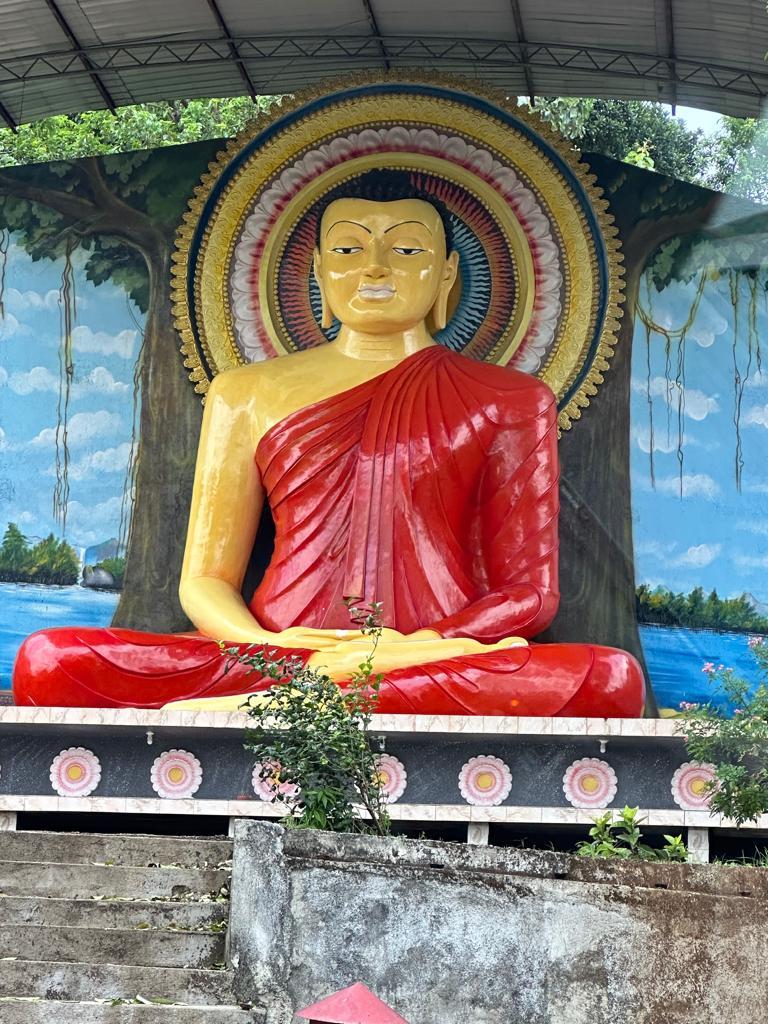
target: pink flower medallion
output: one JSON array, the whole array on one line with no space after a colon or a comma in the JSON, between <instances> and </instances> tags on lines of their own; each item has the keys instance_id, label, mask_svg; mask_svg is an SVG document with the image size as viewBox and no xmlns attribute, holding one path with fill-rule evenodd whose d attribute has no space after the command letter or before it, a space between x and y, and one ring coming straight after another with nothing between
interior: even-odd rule
<instances>
[{"instance_id":1,"label":"pink flower medallion","mask_svg":"<svg viewBox=\"0 0 768 1024\"><path fill-rule=\"evenodd\" d=\"M568 767L563 778L563 790L568 801L573 807L590 809L607 807L615 797L617 789L617 777L612 767L605 761L594 758L583 758L575 761Z\"/></svg>"},{"instance_id":2,"label":"pink flower medallion","mask_svg":"<svg viewBox=\"0 0 768 1024\"><path fill-rule=\"evenodd\" d=\"M60 752L53 760L50 770L50 780L53 788L58 795L64 797L86 797L98 787L101 777L101 764L93 752L82 747L71 747Z\"/></svg>"},{"instance_id":3,"label":"pink flower medallion","mask_svg":"<svg viewBox=\"0 0 768 1024\"><path fill-rule=\"evenodd\" d=\"M382 754L377 759L377 765L379 777L381 784L381 792L384 803L394 803L403 795L407 786L407 773L403 764L398 758L388 754Z\"/></svg>"},{"instance_id":4,"label":"pink flower medallion","mask_svg":"<svg viewBox=\"0 0 768 1024\"><path fill-rule=\"evenodd\" d=\"M710 783L716 781L716 775L715 766L707 763L693 762L686 762L677 769L672 777L671 792L675 802L682 810L709 810L709 804L711 797Z\"/></svg>"},{"instance_id":5,"label":"pink flower medallion","mask_svg":"<svg viewBox=\"0 0 768 1024\"><path fill-rule=\"evenodd\" d=\"M470 759L462 768L458 778L460 792L467 803L478 806L498 806L509 794L512 783L511 769L499 758L491 755L481 755Z\"/></svg>"},{"instance_id":6,"label":"pink flower medallion","mask_svg":"<svg viewBox=\"0 0 768 1024\"><path fill-rule=\"evenodd\" d=\"M181 799L191 797L200 787L203 775L201 764L195 755L182 749L172 749L162 753L154 760L151 771L151 786L162 799Z\"/></svg>"},{"instance_id":7,"label":"pink flower medallion","mask_svg":"<svg viewBox=\"0 0 768 1024\"><path fill-rule=\"evenodd\" d=\"M270 762L257 762L254 766L252 776L252 785L255 793L263 802L273 802L294 797L300 792L300 788L295 784L280 780L281 765L276 761Z\"/></svg>"}]
</instances>

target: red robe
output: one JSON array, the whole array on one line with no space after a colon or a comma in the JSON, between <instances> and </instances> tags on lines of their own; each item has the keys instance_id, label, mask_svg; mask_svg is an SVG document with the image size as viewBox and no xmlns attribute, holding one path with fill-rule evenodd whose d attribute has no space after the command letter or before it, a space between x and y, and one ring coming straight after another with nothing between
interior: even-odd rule
<instances>
[{"instance_id":1,"label":"red robe","mask_svg":"<svg viewBox=\"0 0 768 1024\"><path fill-rule=\"evenodd\" d=\"M511 636L534 637L549 625L557 611L558 475L555 401L549 388L526 374L469 359L438 346L417 352L375 379L289 415L263 436L255 455L275 523L275 552L250 606L262 627L276 631L292 626L350 629L345 595L383 604L385 624L406 633L429 626L445 637L468 637L489 643ZM451 659L387 673L380 690L379 711L438 714L635 716L642 713L645 683L638 663L627 653L602 646L550 644ZM157 635L117 629L68 628L34 633L21 647L14 670L14 695L18 704L157 707L176 699L252 692L266 685L240 667L224 675L224 660L210 640L196 635Z\"/></svg>"}]
</instances>

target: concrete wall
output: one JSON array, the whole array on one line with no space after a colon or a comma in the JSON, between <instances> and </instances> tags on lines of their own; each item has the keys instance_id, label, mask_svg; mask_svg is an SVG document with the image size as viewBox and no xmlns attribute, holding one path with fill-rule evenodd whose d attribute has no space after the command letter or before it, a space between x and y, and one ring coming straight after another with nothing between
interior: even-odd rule
<instances>
[{"instance_id":1,"label":"concrete wall","mask_svg":"<svg viewBox=\"0 0 768 1024\"><path fill-rule=\"evenodd\" d=\"M414 1024L733 1024L757 1024L766 1020L768 985L768 870L589 861L560 854L288 830L269 824L240 820L235 833L230 941L239 998L268 1004L267 1024L290 1024L294 1009L360 979Z\"/></svg>"}]
</instances>

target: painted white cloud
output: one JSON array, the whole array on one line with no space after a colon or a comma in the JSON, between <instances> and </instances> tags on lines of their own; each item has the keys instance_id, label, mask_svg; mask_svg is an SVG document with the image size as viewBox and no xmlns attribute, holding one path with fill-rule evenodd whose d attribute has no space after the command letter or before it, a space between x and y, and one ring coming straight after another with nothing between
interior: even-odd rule
<instances>
[{"instance_id":1,"label":"painted white cloud","mask_svg":"<svg viewBox=\"0 0 768 1024\"><path fill-rule=\"evenodd\" d=\"M70 464L68 471L71 480L81 480L108 473L125 473L128 464L131 456L132 445L129 441L114 447L96 451L86 454L80 459ZM47 471L47 475L55 475L55 467L52 467Z\"/></svg>"},{"instance_id":2,"label":"painted white cloud","mask_svg":"<svg viewBox=\"0 0 768 1024\"><path fill-rule=\"evenodd\" d=\"M117 355L125 359L130 358L133 353L138 331L126 329L116 334L111 334L101 331L93 331L87 325L79 325L72 331L72 343L74 351L97 353L104 355Z\"/></svg>"},{"instance_id":3,"label":"painted white cloud","mask_svg":"<svg viewBox=\"0 0 768 1024\"><path fill-rule=\"evenodd\" d=\"M116 535L119 525L122 499L119 495L94 505L86 505L74 499L67 503L67 532L74 543L85 546L101 542Z\"/></svg>"},{"instance_id":4,"label":"painted white cloud","mask_svg":"<svg viewBox=\"0 0 768 1024\"><path fill-rule=\"evenodd\" d=\"M681 496L685 498L700 497L710 500L714 500L720 492L720 487L714 479L706 474L683 474L682 480L676 475L656 480L656 490L662 493L677 496Z\"/></svg>"},{"instance_id":5,"label":"painted white cloud","mask_svg":"<svg viewBox=\"0 0 768 1024\"><path fill-rule=\"evenodd\" d=\"M26 372L17 372L8 377L7 372L5 382L0 376L0 384L7 383L11 390L20 395L27 395L37 391L59 392L59 377L43 366L37 366ZM128 391L130 385L115 379L111 372L101 365L93 369L86 377L78 379L72 384L70 392L72 398L77 399L86 394L122 394Z\"/></svg>"},{"instance_id":6,"label":"painted white cloud","mask_svg":"<svg viewBox=\"0 0 768 1024\"><path fill-rule=\"evenodd\" d=\"M676 546L676 542L670 542L664 543L653 540L639 541L635 546L635 553L641 555L649 555L667 560L670 554Z\"/></svg>"},{"instance_id":7,"label":"painted white cloud","mask_svg":"<svg viewBox=\"0 0 768 1024\"><path fill-rule=\"evenodd\" d=\"M0 387L4 386L7 384L9 377L7 370L4 367L0 366Z\"/></svg>"},{"instance_id":8,"label":"painted white cloud","mask_svg":"<svg viewBox=\"0 0 768 1024\"><path fill-rule=\"evenodd\" d=\"M693 567L700 568L710 565L719 555L722 549L722 545L718 544L708 544L705 543L689 547L686 551L672 560L672 565L683 567Z\"/></svg>"},{"instance_id":9,"label":"painted white cloud","mask_svg":"<svg viewBox=\"0 0 768 1024\"><path fill-rule=\"evenodd\" d=\"M734 563L742 568L768 568L768 556L759 556L745 555L738 553L734 555Z\"/></svg>"},{"instance_id":10,"label":"painted white cloud","mask_svg":"<svg viewBox=\"0 0 768 1024\"><path fill-rule=\"evenodd\" d=\"M67 435L69 448L75 447L98 437L116 433L122 426L122 421L120 415L101 410L96 412L86 413L77 413L68 420ZM38 449L53 448L56 442L56 428L45 428L34 438L28 443L29 447Z\"/></svg>"},{"instance_id":11,"label":"painted white cloud","mask_svg":"<svg viewBox=\"0 0 768 1024\"><path fill-rule=\"evenodd\" d=\"M8 443L6 439L6 435L4 430L0 426L0 452L8 448Z\"/></svg>"},{"instance_id":12,"label":"painted white cloud","mask_svg":"<svg viewBox=\"0 0 768 1024\"><path fill-rule=\"evenodd\" d=\"M26 372L14 372L7 380L8 387L15 393L19 395L28 395L36 391L49 391L58 392L60 379L44 366L37 366Z\"/></svg>"},{"instance_id":13,"label":"painted white cloud","mask_svg":"<svg viewBox=\"0 0 768 1024\"><path fill-rule=\"evenodd\" d=\"M746 425L755 425L768 429L768 404L761 407L757 406L753 407L747 411L742 421Z\"/></svg>"},{"instance_id":14,"label":"painted white cloud","mask_svg":"<svg viewBox=\"0 0 768 1024\"><path fill-rule=\"evenodd\" d=\"M24 335L30 333L30 328L20 322L13 314L6 310L4 317L0 318L0 341L7 340L16 335Z\"/></svg>"},{"instance_id":15,"label":"painted white cloud","mask_svg":"<svg viewBox=\"0 0 768 1024\"><path fill-rule=\"evenodd\" d=\"M680 397L684 402L684 412L687 417L695 421L701 421L711 414L719 411L720 407L716 395L708 395L699 389L679 387L672 381L660 376L651 378L650 385L645 381L636 378L632 380L632 389L638 393L645 394L649 393L654 397L659 397L676 412Z\"/></svg>"},{"instance_id":16,"label":"painted white cloud","mask_svg":"<svg viewBox=\"0 0 768 1024\"><path fill-rule=\"evenodd\" d=\"M669 453L677 450L677 438L667 438L666 430L654 431L653 444L653 452ZM649 454L651 450L650 430L646 427L634 426L631 431L631 435L638 448L645 453ZM688 443L687 437L684 443Z\"/></svg>"},{"instance_id":17,"label":"painted white cloud","mask_svg":"<svg viewBox=\"0 0 768 1024\"><path fill-rule=\"evenodd\" d=\"M44 294L33 290L29 290L22 292L15 288L8 288L5 300L7 308L23 311L34 309L58 310L59 300L59 290L51 289Z\"/></svg>"},{"instance_id":18,"label":"painted white cloud","mask_svg":"<svg viewBox=\"0 0 768 1024\"><path fill-rule=\"evenodd\" d=\"M736 528L760 536L768 536L768 520L743 520L736 523Z\"/></svg>"},{"instance_id":19,"label":"painted white cloud","mask_svg":"<svg viewBox=\"0 0 768 1024\"><path fill-rule=\"evenodd\" d=\"M768 387L768 371L764 369L759 369L745 379L745 388L751 388Z\"/></svg>"}]
</instances>

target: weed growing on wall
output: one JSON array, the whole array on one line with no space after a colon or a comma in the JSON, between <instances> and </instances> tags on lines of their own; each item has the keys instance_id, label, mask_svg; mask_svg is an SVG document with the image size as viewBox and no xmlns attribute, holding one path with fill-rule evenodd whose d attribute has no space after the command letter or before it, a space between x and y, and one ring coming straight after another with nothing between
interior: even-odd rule
<instances>
[{"instance_id":1,"label":"weed growing on wall","mask_svg":"<svg viewBox=\"0 0 768 1024\"><path fill-rule=\"evenodd\" d=\"M276 682L268 691L251 695L243 706L251 719L243 745L256 755L260 778L275 801L285 804L288 814L285 824L300 828L313 828L339 832L370 832L387 835L390 823L385 804L377 753L370 731L371 718L376 706L381 677L374 673L374 655L382 632L380 604L365 606L351 599L346 602L353 623L371 640L371 648L343 689L322 671L305 665L297 656L277 656L265 648L225 649L226 655L250 667L257 674Z\"/></svg>"},{"instance_id":2,"label":"weed growing on wall","mask_svg":"<svg viewBox=\"0 0 768 1024\"><path fill-rule=\"evenodd\" d=\"M684 737L689 755L695 760L714 764L716 777L710 788L709 804L713 813L721 813L741 825L768 812L768 642L765 637L751 637L748 644L757 665L758 685L737 676L731 668L705 663L703 671L708 675L718 691L725 694L734 710L732 717L712 704L682 704L681 709L680 731Z\"/></svg>"},{"instance_id":3,"label":"weed growing on wall","mask_svg":"<svg viewBox=\"0 0 768 1024\"><path fill-rule=\"evenodd\" d=\"M589 831L590 838L577 844L578 856L594 858L631 859L633 858L652 861L662 861L685 862L688 856L686 847L680 836L664 835L665 845L660 848L654 848L643 842L640 826L644 821L638 817L639 809L625 806L614 820L613 811L608 811L593 820L593 826Z\"/></svg>"}]
</instances>

